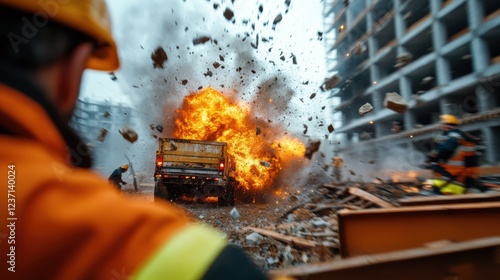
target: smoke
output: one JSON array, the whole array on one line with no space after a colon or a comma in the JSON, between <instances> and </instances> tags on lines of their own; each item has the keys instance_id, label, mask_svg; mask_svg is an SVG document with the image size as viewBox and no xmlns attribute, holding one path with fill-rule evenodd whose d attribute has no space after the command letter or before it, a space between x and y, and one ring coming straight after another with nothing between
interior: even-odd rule
<instances>
[{"instance_id":1,"label":"smoke","mask_svg":"<svg viewBox=\"0 0 500 280\"><path fill-rule=\"evenodd\" d=\"M113 14L115 36L117 40L122 68L115 72L120 89L130 100L134 110L135 121L131 126L140 135L138 141L131 145L110 134L106 140L118 144L111 152L119 155L98 158L98 164L107 170L115 168L116 161L123 162L123 153L130 155L137 173L151 175L157 146L157 137L172 137L175 125L176 110L180 107L185 96L209 86L249 106L262 124L272 122L293 134L305 136L301 139L306 142L308 135L319 135L328 134L328 108L322 110L326 102L325 96L320 94L319 87L324 79L323 48L314 49L318 42L317 30L308 30L306 26L284 28L307 16L299 3L260 1L250 4L245 1L207 1L175 0L131 1L125 2L112 0L110 4ZM159 47L163 47L168 57L163 68L154 68L151 54ZM222 12L227 8L234 12L234 18L227 20ZM210 37L207 42L195 45L192 41L202 37ZM164 126L163 132L151 129L150 124ZM308 52L296 47L300 44L309 44ZM310 129L307 135L303 135L303 126L306 122ZM280 13L283 17L280 23L271 24ZM311 64L311 55L321 64ZM315 99L310 99L311 93L319 93ZM322 53L314 55L314 51Z\"/></svg>"}]
</instances>

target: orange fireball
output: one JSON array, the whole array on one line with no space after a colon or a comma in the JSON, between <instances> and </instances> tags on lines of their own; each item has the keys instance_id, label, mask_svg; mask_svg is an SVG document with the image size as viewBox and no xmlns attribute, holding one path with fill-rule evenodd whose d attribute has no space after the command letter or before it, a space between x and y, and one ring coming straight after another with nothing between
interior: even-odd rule
<instances>
[{"instance_id":1,"label":"orange fireball","mask_svg":"<svg viewBox=\"0 0 500 280\"><path fill-rule=\"evenodd\" d=\"M191 94L185 98L181 108L176 111L177 115L175 122L176 128L174 133L177 138L228 142L228 153L237 167L234 175L240 186L247 190L261 190L272 186L279 174L285 162L302 157L305 151L304 145L297 139L286 136L277 136L284 131L279 125L274 125L255 118L253 113L246 107L231 100L216 90L209 87L199 92Z\"/></svg>"}]
</instances>

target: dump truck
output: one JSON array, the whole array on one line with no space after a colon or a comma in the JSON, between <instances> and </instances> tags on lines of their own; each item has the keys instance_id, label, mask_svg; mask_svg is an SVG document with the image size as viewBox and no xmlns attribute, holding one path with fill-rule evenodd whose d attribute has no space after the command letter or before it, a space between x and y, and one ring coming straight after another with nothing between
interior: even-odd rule
<instances>
[{"instance_id":1,"label":"dump truck","mask_svg":"<svg viewBox=\"0 0 500 280\"><path fill-rule=\"evenodd\" d=\"M156 153L156 160L154 172L154 178L155 184L154 193L155 199L165 199L171 201L177 201L183 196L203 198L210 197L217 197L219 206L230 206L234 205L234 197L236 182L230 175L234 168L227 153L227 142L222 142L169 138L158 138L158 149Z\"/></svg>"}]
</instances>

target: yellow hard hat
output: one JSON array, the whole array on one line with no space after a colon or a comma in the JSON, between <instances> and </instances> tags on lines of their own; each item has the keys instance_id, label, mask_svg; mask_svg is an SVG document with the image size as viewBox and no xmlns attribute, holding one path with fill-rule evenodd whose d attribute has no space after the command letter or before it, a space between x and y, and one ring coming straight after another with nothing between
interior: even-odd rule
<instances>
[{"instance_id":1,"label":"yellow hard hat","mask_svg":"<svg viewBox=\"0 0 500 280\"><path fill-rule=\"evenodd\" d=\"M74 29L94 39L98 44L91 57L88 62L87 68L98 70L104 70L109 71L116 70L119 66L119 62L116 44L112 36L110 16L108 10L105 0L55 0L51 1L29 0L0 0L0 4L28 12L34 14L34 19L28 19L35 23L41 19L35 19L44 17Z\"/></svg>"},{"instance_id":2,"label":"yellow hard hat","mask_svg":"<svg viewBox=\"0 0 500 280\"><path fill-rule=\"evenodd\" d=\"M448 114L444 114L440 116L440 120L442 124L460 125L461 123L459 119L456 116Z\"/></svg>"},{"instance_id":3,"label":"yellow hard hat","mask_svg":"<svg viewBox=\"0 0 500 280\"><path fill-rule=\"evenodd\" d=\"M124 164L121 166L121 170L122 169L128 170L129 166L128 164Z\"/></svg>"}]
</instances>

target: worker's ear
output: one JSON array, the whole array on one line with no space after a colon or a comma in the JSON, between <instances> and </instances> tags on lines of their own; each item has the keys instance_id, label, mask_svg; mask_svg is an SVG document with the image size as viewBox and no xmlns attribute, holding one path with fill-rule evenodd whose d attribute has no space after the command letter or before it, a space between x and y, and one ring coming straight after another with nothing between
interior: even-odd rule
<instances>
[{"instance_id":1,"label":"worker's ear","mask_svg":"<svg viewBox=\"0 0 500 280\"><path fill-rule=\"evenodd\" d=\"M72 51L62 63L58 90L55 97L60 115L67 121L69 121L73 113L80 90L81 80L89 58L93 50L93 45L87 42L79 45Z\"/></svg>"}]
</instances>

